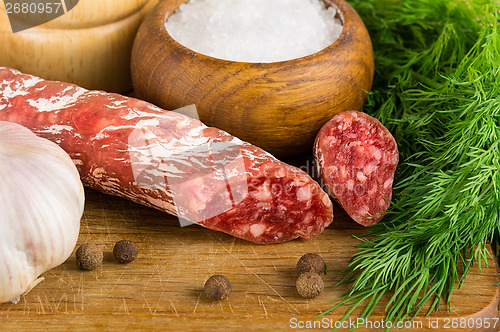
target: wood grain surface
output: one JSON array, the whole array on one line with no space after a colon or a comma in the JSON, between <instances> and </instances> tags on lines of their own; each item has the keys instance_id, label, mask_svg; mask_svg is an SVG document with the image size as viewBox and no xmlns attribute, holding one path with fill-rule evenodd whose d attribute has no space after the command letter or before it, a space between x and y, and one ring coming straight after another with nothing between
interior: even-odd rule
<instances>
[{"instance_id":1,"label":"wood grain surface","mask_svg":"<svg viewBox=\"0 0 500 332\"><path fill-rule=\"evenodd\" d=\"M344 0L324 0L329 5L337 5L345 29L336 42L315 54L287 61L268 63L250 63L221 60L192 51L175 41L168 33L165 27L165 19L187 0L162 1L148 16L139 29L133 47L131 61L132 83L138 96L163 108L172 110L191 104L196 105L201 120L208 125L217 127L266 150L277 156L296 155L310 150L316 134L322 126L338 112L354 109L361 109L371 88L374 71L373 51L369 35L361 19L353 8Z\"/></svg>"},{"instance_id":2,"label":"wood grain surface","mask_svg":"<svg viewBox=\"0 0 500 332\"><path fill-rule=\"evenodd\" d=\"M73 255L62 265L44 274L45 280L23 297L18 304L0 304L0 330L139 330L150 329L183 331L292 330L294 320L305 323L331 306L329 300L339 297L349 288L345 285L335 286L340 277L336 274L346 266L358 241L351 236L363 234L364 230L349 219L339 206L335 204L335 221L315 240L297 240L277 245L257 245L197 226L180 227L176 218L122 199L87 190L85 211L82 221L78 245L87 242L95 243L104 250L104 261L101 267L92 271L83 271L78 269ZM448 320L496 318L499 293L496 263L490 259L488 267L473 267L462 288L455 291L449 312L443 302L439 310L428 317L419 315L415 322L421 322L422 328L408 329L418 331L441 331ZM318 298L310 300L301 299L295 289L295 265L301 255L308 252L319 252L328 264L328 273L325 277L325 290ZM213 274L224 274L232 281L233 290L229 299L214 303L205 297L202 291L205 280ZM117 264L111 253L114 243L122 239L134 240L140 249L137 260L127 265ZM385 318L382 302L371 317L372 324ZM334 324L345 312L347 308L341 308L325 316ZM440 329L428 328L431 321L439 324ZM499 322L496 327L482 330L498 331L500 326ZM458 328L445 331L471 331ZM351 315L355 319L360 310ZM362 329L372 331L382 329Z\"/></svg>"}]
</instances>

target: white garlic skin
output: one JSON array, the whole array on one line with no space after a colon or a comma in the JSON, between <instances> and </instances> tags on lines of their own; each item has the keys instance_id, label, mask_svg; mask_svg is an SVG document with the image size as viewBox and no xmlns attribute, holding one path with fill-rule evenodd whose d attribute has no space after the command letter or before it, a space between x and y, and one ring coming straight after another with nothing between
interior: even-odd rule
<instances>
[{"instance_id":1,"label":"white garlic skin","mask_svg":"<svg viewBox=\"0 0 500 332\"><path fill-rule=\"evenodd\" d=\"M25 127L12 123L0 121L0 303L11 301L28 291L41 274L63 263L71 254L76 244L84 205L84 190L77 170L70 157L60 147L46 139L38 137Z\"/></svg>"}]
</instances>

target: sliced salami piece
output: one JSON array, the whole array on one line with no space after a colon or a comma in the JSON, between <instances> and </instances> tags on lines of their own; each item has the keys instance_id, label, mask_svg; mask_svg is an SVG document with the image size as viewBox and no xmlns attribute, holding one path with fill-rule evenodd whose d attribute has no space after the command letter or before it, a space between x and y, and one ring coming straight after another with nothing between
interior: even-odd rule
<instances>
[{"instance_id":1,"label":"sliced salami piece","mask_svg":"<svg viewBox=\"0 0 500 332\"><path fill-rule=\"evenodd\" d=\"M270 154L223 131L205 126L199 121L181 114L163 110L151 104L135 99L99 91L89 91L71 84L47 81L6 68L0 68L0 120L15 122L29 128L38 135L56 142L70 155L77 167L86 186L131 200L175 215L208 228L220 231L260 244L279 243L301 237L308 239L315 237L333 221L332 202L322 188L303 171L279 161Z\"/></svg>"},{"instance_id":2,"label":"sliced salami piece","mask_svg":"<svg viewBox=\"0 0 500 332\"><path fill-rule=\"evenodd\" d=\"M389 207L392 196L392 185L399 157L396 141L389 131L376 119L364 113L356 111L346 111L338 114L323 126L316 138L314 149L315 163L321 178L333 197L337 200L353 220L362 225L368 226L379 222Z\"/></svg>"}]
</instances>

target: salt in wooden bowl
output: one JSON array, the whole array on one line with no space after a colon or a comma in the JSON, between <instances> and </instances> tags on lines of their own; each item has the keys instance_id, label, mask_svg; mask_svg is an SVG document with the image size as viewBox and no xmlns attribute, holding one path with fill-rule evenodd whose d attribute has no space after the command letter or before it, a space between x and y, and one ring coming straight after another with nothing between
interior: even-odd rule
<instances>
[{"instance_id":1,"label":"salt in wooden bowl","mask_svg":"<svg viewBox=\"0 0 500 332\"><path fill-rule=\"evenodd\" d=\"M166 20L182 4L189 0L161 1L142 23L135 40L131 60L132 80L135 91L139 97L166 109L173 110L188 105L196 105L201 120L208 125L220 128L242 139L265 149L278 157L295 155L311 151L315 136L322 126L337 113L346 110L361 110L373 82L374 68L373 50L369 35L363 22L354 9L345 0L324 0L327 6L337 6L339 17L343 24L343 31L336 41L319 52L292 60L267 63L252 63L224 60L201 54L182 45L172 38L165 27Z\"/></svg>"}]
</instances>

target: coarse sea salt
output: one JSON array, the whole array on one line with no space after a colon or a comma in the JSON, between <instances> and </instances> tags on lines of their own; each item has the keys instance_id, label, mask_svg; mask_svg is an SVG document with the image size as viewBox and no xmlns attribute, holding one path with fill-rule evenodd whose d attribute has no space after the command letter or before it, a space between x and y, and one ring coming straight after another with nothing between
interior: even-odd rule
<instances>
[{"instance_id":1,"label":"coarse sea salt","mask_svg":"<svg viewBox=\"0 0 500 332\"><path fill-rule=\"evenodd\" d=\"M220 59L245 62L278 62L298 58L318 52L333 43L341 34L343 27L342 23L336 15L338 10L334 6L326 7L323 1L319 0L192 0L182 5L166 20L165 26L168 32L177 42L194 51Z\"/></svg>"}]
</instances>

